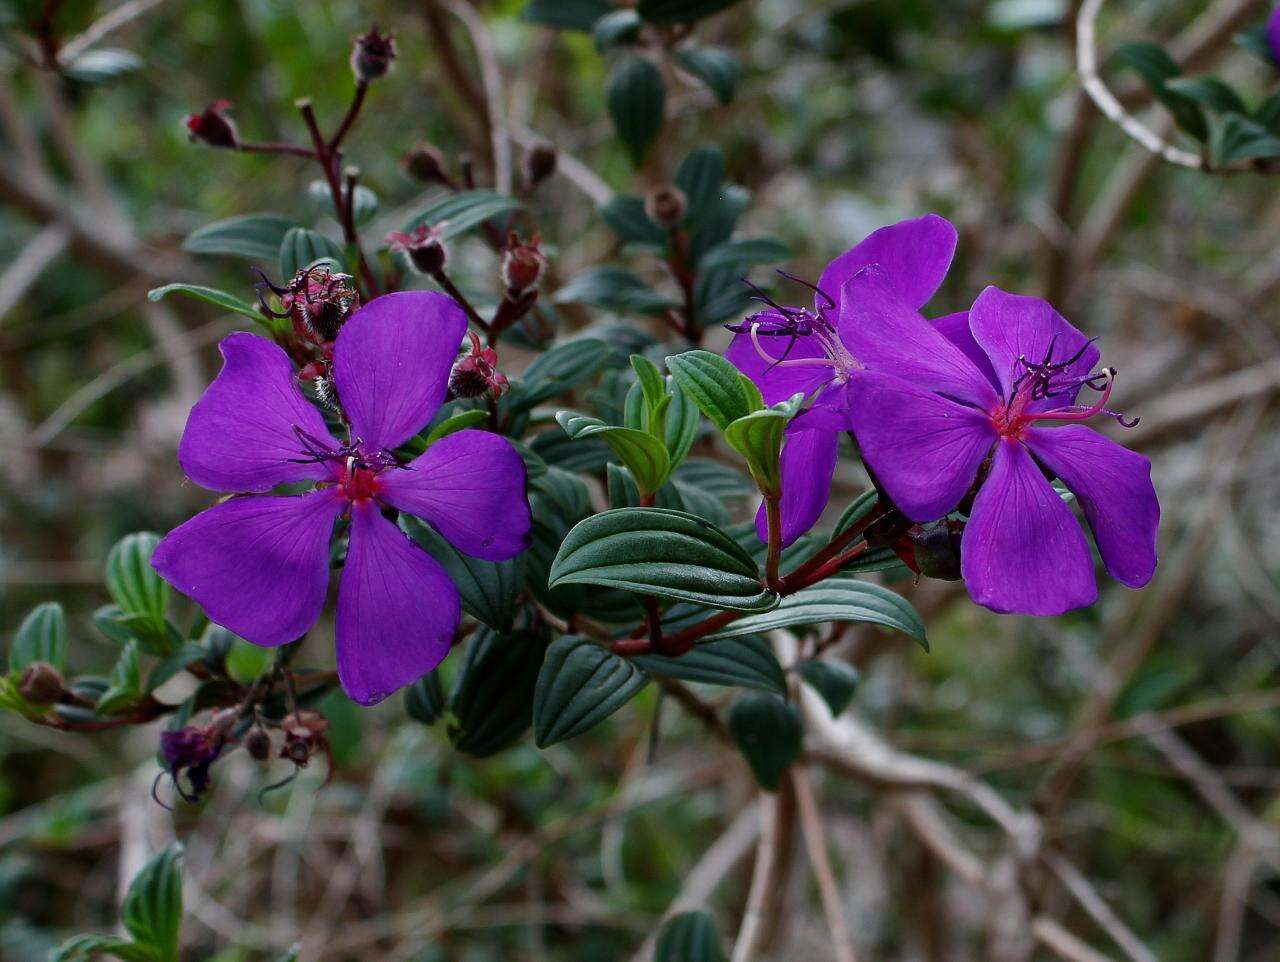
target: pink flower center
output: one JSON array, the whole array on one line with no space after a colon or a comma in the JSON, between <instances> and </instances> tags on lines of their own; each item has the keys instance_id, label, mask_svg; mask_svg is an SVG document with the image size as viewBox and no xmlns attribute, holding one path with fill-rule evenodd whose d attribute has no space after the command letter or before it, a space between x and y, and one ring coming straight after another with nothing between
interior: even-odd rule
<instances>
[{"instance_id":1,"label":"pink flower center","mask_svg":"<svg viewBox=\"0 0 1280 962\"><path fill-rule=\"evenodd\" d=\"M1116 370L1108 367L1096 375L1072 375L1067 369L1083 354L1083 350L1069 361L1055 363L1048 361L1036 364L1027 361L1025 356L1018 359L1025 370L1014 381L1008 400L998 403L991 411L992 424L1002 437L1018 439L1026 428L1039 421L1082 422L1101 414L1114 417L1125 427L1133 426L1137 421L1129 422L1122 416L1107 409L1106 405L1114 385ZM1072 394L1084 386L1100 393L1098 399L1091 405L1074 404L1042 409L1032 409L1035 402Z\"/></svg>"},{"instance_id":2,"label":"pink flower center","mask_svg":"<svg viewBox=\"0 0 1280 962\"><path fill-rule=\"evenodd\" d=\"M353 463L355 459L348 459L348 464L343 467L340 478L340 484L344 494L350 501L357 502L367 500L375 496L381 485L377 478L378 471Z\"/></svg>"}]
</instances>

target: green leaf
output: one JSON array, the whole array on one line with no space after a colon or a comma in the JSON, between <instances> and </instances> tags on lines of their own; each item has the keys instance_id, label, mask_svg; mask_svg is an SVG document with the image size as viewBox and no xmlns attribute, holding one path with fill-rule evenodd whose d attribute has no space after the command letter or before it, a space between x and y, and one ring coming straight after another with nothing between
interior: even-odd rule
<instances>
[{"instance_id":1,"label":"green leaf","mask_svg":"<svg viewBox=\"0 0 1280 962\"><path fill-rule=\"evenodd\" d=\"M750 193L737 185L728 185L721 190L705 211L700 212L689 242L689 257L697 265L707 251L730 238L738 221L748 205ZM738 284L738 288L742 289L744 285Z\"/></svg>"},{"instance_id":2,"label":"green leaf","mask_svg":"<svg viewBox=\"0 0 1280 962\"><path fill-rule=\"evenodd\" d=\"M640 0L637 9L641 16L649 22L659 24L690 23L717 13L735 4L739 0Z\"/></svg>"},{"instance_id":3,"label":"green leaf","mask_svg":"<svg viewBox=\"0 0 1280 962\"><path fill-rule=\"evenodd\" d=\"M513 744L530 725L534 693L547 645L542 635L525 630L502 636L484 627L470 641L451 694L447 734L457 750L476 757L488 757Z\"/></svg>"},{"instance_id":4,"label":"green leaf","mask_svg":"<svg viewBox=\"0 0 1280 962\"><path fill-rule=\"evenodd\" d=\"M1203 76L1204 77L1176 77L1166 81L1166 88L1178 94L1186 96L1212 111L1219 113L1233 112L1248 113L1247 107L1234 89L1216 77Z\"/></svg>"},{"instance_id":5,"label":"green leaf","mask_svg":"<svg viewBox=\"0 0 1280 962\"><path fill-rule=\"evenodd\" d=\"M737 369L721 356L704 350L694 350L666 358L666 366L680 387L705 415L723 432L734 421L753 413L754 408Z\"/></svg>"},{"instance_id":6,"label":"green leaf","mask_svg":"<svg viewBox=\"0 0 1280 962\"><path fill-rule=\"evenodd\" d=\"M524 580L523 560L520 556L501 562L491 562L463 554L426 522L402 512L398 521L402 529L443 567L457 588L464 608L471 616L497 630L509 630L514 616L517 598Z\"/></svg>"},{"instance_id":7,"label":"green leaf","mask_svg":"<svg viewBox=\"0 0 1280 962\"><path fill-rule=\"evenodd\" d=\"M564 539L552 566L549 579L551 588L563 584L593 584L702 604L717 608L747 611L767 610L777 603L777 595L761 585L755 561L729 535L703 519L681 512L652 508L610 510L579 522Z\"/></svg>"},{"instance_id":8,"label":"green leaf","mask_svg":"<svg viewBox=\"0 0 1280 962\"><path fill-rule=\"evenodd\" d=\"M632 369L635 373L647 407L651 412L663 405L668 396L666 381L662 374L654 364L642 355L634 354L629 358Z\"/></svg>"},{"instance_id":9,"label":"green leaf","mask_svg":"<svg viewBox=\"0 0 1280 962\"><path fill-rule=\"evenodd\" d=\"M275 263L282 242L286 233L298 224L293 218L272 214L251 214L217 221L199 228L187 237L182 246L188 252L202 254L221 254L242 257L250 260Z\"/></svg>"},{"instance_id":10,"label":"green leaf","mask_svg":"<svg viewBox=\"0 0 1280 962\"><path fill-rule=\"evenodd\" d=\"M707 684L741 687L786 694L785 676L770 645L760 635L749 635L741 638L729 638L698 645L692 650L677 657L653 655L635 656L631 660L647 673Z\"/></svg>"},{"instance_id":11,"label":"green leaf","mask_svg":"<svg viewBox=\"0 0 1280 962\"><path fill-rule=\"evenodd\" d=\"M105 581L108 592L125 615L137 620L140 628L147 632L149 639L158 643L163 648L171 648L165 617L171 587L151 568L150 559L160 539L158 535L146 531L127 535L111 549L107 557Z\"/></svg>"},{"instance_id":12,"label":"green leaf","mask_svg":"<svg viewBox=\"0 0 1280 962\"><path fill-rule=\"evenodd\" d=\"M603 52L614 46L633 43L637 37L641 26L641 20L634 10L626 9L617 9L599 18L592 26L593 39L597 49Z\"/></svg>"},{"instance_id":13,"label":"green leaf","mask_svg":"<svg viewBox=\"0 0 1280 962\"><path fill-rule=\"evenodd\" d=\"M696 439L699 425L698 408L687 396L673 377L668 376L665 380L671 395L671 402L666 412L665 427L665 442L673 468L677 469L683 463Z\"/></svg>"},{"instance_id":14,"label":"green leaf","mask_svg":"<svg viewBox=\"0 0 1280 962\"><path fill-rule=\"evenodd\" d=\"M747 496L755 493L754 486L741 472L726 464L706 458L694 457L685 460L675 473L677 480L699 488L721 498L731 498Z\"/></svg>"},{"instance_id":15,"label":"green leaf","mask_svg":"<svg viewBox=\"0 0 1280 962\"><path fill-rule=\"evenodd\" d=\"M321 233L301 227L290 228L283 238L279 250L279 269L281 277L286 279L292 278L297 271L308 267L321 260L331 261L345 271L345 253L340 245Z\"/></svg>"},{"instance_id":16,"label":"green leaf","mask_svg":"<svg viewBox=\"0 0 1280 962\"><path fill-rule=\"evenodd\" d=\"M786 597L771 611L745 616L708 636L708 640L762 632L801 625L812 625L830 622L859 622L877 624L903 632L913 638L927 651L928 644L923 623L911 604L899 595L881 586L840 575L823 581Z\"/></svg>"},{"instance_id":17,"label":"green leaf","mask_svg":"<svg viewBox=\"0 0 1280 962\"><path fill-rule=\"evenodd\" d=\"M535 744L543 748L585 732L612 714L635 695L647 682L647 677L629 661L580 636L563 636L550 646L538 677L533 706L533 717Z\"/></svg>"},{"instance_id":18,"label":"green leaf","mask_svg":"<svg viewBox=\"0 0 1280 962\"><path fill-rule=\"evenodd\" d=\"M375 216L379 207L379 200L377 194L367 186L357 184L354 196L354 219L357 226L362 226ZM312 181L308 186L309 197L322 214L332 214L332 194L326 181L317 179Z\"/></svg>"},{"instance_id":19,"label":"green leaf","mask_svg":"<svg viewBox=\"0 0 1280 962\"><path fill-rule=\"evenodd\" d=\"M709 250L700 262L700 270L712 270L718 268L727 268L736 273L749 266L759 264L775 263L790 258L792 252L787 245L773 238L745 238L722 242Z\"/></svg>"},{"instance_id":20,"label":"green leaf","mask_svg":"<svg viewBox=\"0 0 1280 962\"><path fill-rule=\"evenodd\" d=\"M459 412L446 419L431 430L426 439L427 446L448 435L472 428L488 419L488 412L480 409Z\"/></svg>"},{"instance_id":21,"label":"green leaf","mask_svg":"<svg viewBox=\"0 0 1280 962\"><path fill-rule=\"evenodd\" d=\"M644 495L655 493L666 481L671 471L670 457L664 443L651 435L631 428L608 425L598 419L570 411L559 411L556 416L557 421L571 438L600 437L614 450L631 471Z\"/></svg>"},{"instance_id":22,"label":"green leaf","mask_svg":"<svg viewBox=\"0 0 1280 962\"><path fill-rule=\"evenodd\" d=\"M522 8L521 17L527 21L561 29L590 30L596 20L615 9L608 0L531 0Z\"/></svg>"},{"instance_id":23,"label":"green leaf","mask_svg":"<svg viewBox=\"0 0 1280 962\"><path fill-rule=\"evenodd\" d=\"M449 240L459 236L493 218L523 209L521 202L514 198L491 190L473 190L450 195L432 205L408 222L404 229L407 234L420 224L438 225L445 224L441 232L442 239Z\"/></svg>"},{"instance_id":24,"label":"green leaf","mask_svg":"<svg viewBox=\"0 0 1280 962\"><path fill-rule=\"evenodd\" d=\"M789 766L800 756L803 730L801 719L796 708L776 695L752 692L740 695L731 707L728 719L730 733L759 783L767 790L776 791Z\"/></svg>"},{"instance_id":25,"label":"green leaf","mask_svg":"<svg viewBox=\"0 0 1280 962\"><path fill-rule=\"evenodd\" d=\"M183 911L181 874L178 863L182 855L182 845L174 844L150 859L132 882L121 910L121 923L139 945L151 951L160 962L177 962L179 934Z\"/></svg>"},{"instance_id":26,"label":"green leaf","mask_svg":"<svg viewBox=\"0 0 1280 962\"><path fill-rule=\"evenodd\" d=\"M620 313L661 314L677 306L676 302L656 292L646 283L625 269L608 265L589 269L577 275L559 289L552 299L556 303L587 303Z\"/></svg>"},{"instance_id":27,"label":"green leaf","mask_svg":"<svg viewBox=\"0 0 1280 962\"><path fill-rule=\"evenodd\" d=\"M856 497L844 510L836 525L833 533L837 535L843 532L848 528L862 521L871 513L879 510L879 494L874 488Z\"/></svg>"},{"instance_id":28,"label":"green leaf","mask_svg":"<svg viewBox=\"0 0 1280 962\"><path fill-rule=\"evenodd\" d=\"M612 71L606 92L607 108L617 133L626 148L634 166L640 167L649 148L660 132L663 124L665 105L665 89L660 72L649 60L637 55L627 55Z\"/></svg>"},{"instance_id":29,"label":"green leaf","mask_svg":"<svg viewBox=\"0 0 1280 962\"><path fill-rule=\"evenodd\" d=\"M65 614L61 605L55 602L46 602L39 605L30 612L19 626L9 653L9 668L11 672L21 672L34 662L46 662L61 671L65 668L65 659L68 636Z\"/></svg>"},{"instance_id":30,"label":"green leaf","mask_svg":"<svg viewBox=\"0 0 1280 962\"><path fill-rule=\"evenodd\" d=\"M1280 63L1278 63L1269 43L1266 26L1259 26L1238 33L1233 38L1233 42L1239 47L1253 54L1273 69L1280 69Z\"/></svg>"},{"instance_id":31,"label":"green leaf","mask_svg":"<svg viewBox=\"0 0 1280 962\"><path fill-rule=\"evenodd\" d=\"M781 491L780 456L786 427L798 406L798 401L787 409L771 408L758 411L734 421L723 431L726 442L743 455L747 462L751 473L762 493L777 495Z\"/></svg>"},{"instance_id":32,"label":"green leaf","mask_svg":"<svg viewBox=\"0 0 1280 962\"><path fill-rule=\"evenodd\" d=\"M732 100L741 75L741 63L737 56L729 51L718 48L693 48L675 52L675 58L682 68L707 85L721 104L728 104Z\"/></svg>"},{"instance_id":33,"label":"green leaf","mask_svg":"<svg viewBox=\"0 0 1280 962\"><path fill-rule=\"evenodd\" d=\"M592 338L579 338L555 346L539 356L530 364L520 379L518 396L512 394L511 407L512 411L523 411L563 393L583 382L598 371L608 359L608 347L603 341Z\"/></svg>"},{"instance_id":34,"label":"green leaf","mask_svg":"<svg viewBox=\"0 0 1280 962\"><path fill-rule=\"evenodd\" d=\"M224 309L250 318L261 324L265 322L264 316L253 304L226 292L212 288L184 283L173 283L149 290L147 297L151 301L156 302L173 293L180 293L215 305Z\"/></svg>"},{"instance_id":35,"label":"green leaf","mask_svg":"<svg viewBox=\"0 0 1280 962\"><path fill-rule=\"evenodd\" d=\"M802 661L795 665L794 671L821 696L834 716L840 715L851 702L860 679L860 675L856 668L845 662L815 660Z\"/></svg>"},{"instance_id":36,"label":"green leaf","mask_svg":"<svg viewBox=\"0 0 1280 962\"><path fill-rule=\"evenodd\" d=\"M686 197L687 207L685 219L686 223L700 223L712 214L722 199L726 168L724 155L719 147L713 145L696 149L687 154L677 169L674 180Z\"/></svg>"},{"instance_id":37,"label":"green leaf","mask_svg":"<svg viewBox=\"0 0 1280 962\"><path fill-rule=\"evenodd\" d=\"M664 249L669 240L668 231L648 218L642 198L625 195L616 195L599 208L600 215L610 229L623 241L650 245Z\"/></svg>"},{"instance_id":38,"label":"green leaf","mask_svg":"<svg viewBox=\"0 0 1280 962\"><path fill-rule=\"evenodd\" d=\"M145 948L127 940L115 936L86 934L73 937L49 952L47 962L83 962L97 955L110 955L125 962L160 962L157 956Z\"/></svg>"},{"instance_id":39,"label":"green leaf","mask_svg":"<svg viewBox=\"0 0 1280 962\"><path fill-rule=\"evenodd\" d=\"M1253 120L1240 114L1231 113L1223 115L1213 115L1210 119L1210 154L1216 166L1225 166L1249 160L1280 156L1280 136Z\"/></svg>"},{"instance_id":40,"label":"green leaf","mask_svg":"<svg viewBox=\"0 0 1280 962\"><path fill-rule=\"evenodd\" d=\"M109 715L122 708L127 708L136 702L142 695L142 688L138 642L130 641L124 648L108 678L108 688L99 700L95 710L100 715Z\"/></svg>"},{"instance_id":41,"label":"green leaf","mask_svg":"<svg viewBox=\"0 0 1280 962\"><path fill-rule=\"evenodd\" d=\"M1253 118L1256 122L1273 134L1280 136L1280 92L1276 92L1262 102L1254 113Z\"/></svg>"},{"instance_id":42,"label":"green leaf","mask_svg":"<svg viewBox=\"0 0 1280 962\"><path fill-rule=\"evenodd\" d=\"M433 724L444 715L448 705L443 690L438 671L432 671L404 690L405 709L410 718L429 726Z\"/></svg>"},{"instance_id":43,"label":"green leaf","mask_svg":"<svg viewBox=\"0 0 1280 962\"><path fill-rule=\"evenodd\" d=\"M652 962L725 962L725 957L714 919L706 911L691 911L673 916L667 921L659 932Z\"/></svg>"},{"instance_id":44,"label":"green leaf","mask_svg":"<svg viewBox=\"0 0 1280 962\"><path fill-rule=\"evenodd\" d=\"M155 665L149 673L145 688L148 693L153 691L174 677L188 666L204 659L210 655L210 650L197 642L189 642Z\"/></svg>"},{"instance_id":45,"label":"green leaf","mask_svg":"<svg viewBox=\"0 0 1280 962\"><path fill-rule=\"evenodd\" d=\"M1181 70L1176 63L1160 45L1147 42L1121 44L1114 52L1117 58L1137 71L1154 96L1168 109L1179 126L1197 140L1204 141L1208 135L1208 129L1204 113L1195 99L1170 88L1167 82L1181 75Z\"/></svg>"}]
</instances>

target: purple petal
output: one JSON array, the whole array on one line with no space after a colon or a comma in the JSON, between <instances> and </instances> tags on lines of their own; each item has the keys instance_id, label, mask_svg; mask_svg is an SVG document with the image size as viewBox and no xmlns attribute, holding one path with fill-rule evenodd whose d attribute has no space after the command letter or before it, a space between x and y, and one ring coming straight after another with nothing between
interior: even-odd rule
<instances>
[{"instance_id":1,"label":"purple petal","mask_svg":"<svg viewBox=\"0 0 1280 962\"><path fill-rule=\"evenodd\" d=\"M441 438L403 469L382 473L379 497L386 503L429 522L461 552L490 561L502 561L521 553L530 543L531 515L526 492L526 468L522 458L505 438L482 430L464 430Z\"/></svg>"},{"instance_id":2,"label":"purple petal","mask_svg":"<svg viewBox=\"0 0 1280 962\"><path fill-rule=\"evenodd\" d=\"M1004 438L997 447L991 473L980 489L961 542L962 574L974 601L997 612L1052 616L1093 603L1098 595L1092 560L1082 529L1073 514L1044 476L1023 443Z\"/></svg>"},{"instance_id":3,"label":"purple petal","mask_svg":"<svg viewBox=\"0 0 1280 962\"><path fill-rule=\"evenodd\" d=\"M784 547L791 545L819 520L828 502L838 454L839 434L832 430L810 428L807 424L808 413L799 416L788 425L781 454L782 496L781 504L782 542ZM756 526L760 541L768 542L766 511L762 504L756 518Z\"/></svg>"},{"instance_id":4,"label":"purple petal","mask_svg":"<svg viewBox=\"0 0 1280 962\"><path fill-rule=\"evenodd\" d=\"M202 607L211 620L255 644L271 648L298 639L315 623L323 607L329 580L329 545L335 522L346 503L335 488L328 488L295 497L253 495L233 498L204 511L169 533L156 547L151 564L163 578Z\"/></svg>"},{"instance_id":5,"label":"purple petal","mask_svg":"<svg viewBox=\"0 0 1280 962\"><path fill-rule=\"evenodd\" d=\"M859 361L868 368L890 374L944 395L988 409L997 402L997 397L990 381L969 358L920 315L891 285L886 274L879 267L871 266L860 272L845 284L841 294L839 326L841 339Z\"/></svg>"},{"instance_id":6,"label":"purple petal","mask_svg":"<svg viewBox=\"0 0 1280 962\"><path fill-rule=\"evenodd\" d=\"M397 447L427 424L444 400L451 369L467 326L464 311L449 297L434 292L413 291L383 295L366 304L345 323L336 340L334 351L334 376L343 408L351 425L352 434L371 452Z\"/></svg>"},{"instance_id":7,"label":"purple petal","mask_svg":"<svg viewBox=\"0 0 1280 962\"><path fill-rule=\"evenodd\" d=\"M968 311L963 311L936 318L931 321L936 330L961 351L987 378L994 387L999 387L1000 383L991 364L990 360L974 338L970 329Z\"/></svg>"},{"instance_id":8,"label":"purple petal","mask_svg":"<svg viewBox=\"0 0 1280 962\"><path fill-rule=\"evenodd\" d=\"M1088 521L1108 572L1118 580L1131 587L1141 587L1149 581L1156 567L1156 540L1160 514L1158 499L1151 478L1151 465L1149 459L1120 445L1084 425L1068 425L1054 428L1028 430L1024 436L1026 444L1041 462L1058 476L1076 496Z\"/></svg>"},{"instance_id":9,"label":"purple petal","mask_svg":"<svg viewBox=\"0 0 1280 962\"><path fill-rule=\"evenodd\" d=\"M761 357L755 347L749 334L737 334L723 355L759 387L766 404L771 405L788 399L796 393L809 394L834 376L831 366L812 364L793 366L780 366ZM812 361L826 358L821 346L814 337L760 336L760 343L771 356L787 361L800 360Z\"/></svg>"},{"instance_id":10,"label":"purple petal","mask_svg":"<svg viewBox=\"0 0 1280 962\"><path fill-rule=\"evenodd\" d=\"M447 656L460 620L460 601L456 588L442 567L381 514L374 502L367 500L352 504L350 545L340 581L337 622L337 658L339 679L346 694L362 705L372 705L428 673Z\"/></svg>"},{"instance_id":11,"label":"purple petal","mask_svg":"<svg viewBox=\"0 0 1280 962\"><path fill-rule=\"evenodd\" d=\"M295 429L302 430L333 451L340 446L328 431L321 413L302 396L296 384L293 365L283 350L264 338L243 332L228 335L220 344L224 367L190 412L179 448L179 460L187 476L203 487L222 492L265 492L282 483L330 478L332 471L325 463L291 464L291 459L305 458L304 446Z\"/></svg>"},{"instance_id":12,"label":"purple petal","mask_svg":"<svg viewBox=\"0 0 1280 962\"><path fill-rule=\"evenodd\" d=\"M998 436L987 415L892 376L870 371L859 371L852 376L848 390L853 401L854 429L865 462L900 510L914 521L931 521L943 516L958 504L971 487L979 467Z\"/></svg>"},{"instance_id":13,"label":"purple petal","mask_svg":"<svg viewBox=\"0 0 1280 962\"><path fill-rule=\"evenodd\" d=\"M939 215L929 214L917 219L902 221L875 231L860 243L831 262L820 277L818 287L837 301L844 285L860 271L869 265L879 264L901 297L913 308L920 309L930 300L944 279L954 256L958 237L955 227Z\"/></svg>"},{"instance_id":14,"label":"purple petal","mask_svg":"<svg viewBox=\"0 0 1280 962\"><path fill-rule=\"evenodd\" d=\"M1267 24L1267 37L1272 55L1276 62L1277 66L1280 66L1280 6L1272 12Z\"/></svg>"},{"instance_id":15,"label":"purple petal","mask_svg":"<svg viewBox=\"0 0 1280 962\"><path fill-rule=\"evenodd\" d=\"M1084 335L1044 301L1033 297L1011 294L990 285L979 296L969 313L971 331L976 341L989 357L1004 395L1008 396L1016 379L1026 370L1019 357L1035 363L1043 362L1052 353L1051 361L1060 362L1081 355L1066 371L1073 377L1087 376L1099 362L1099 352ZM1073 404L1078 390L1033 403L1028 410L1044 410Z\"/></svg>"}]
</instances>

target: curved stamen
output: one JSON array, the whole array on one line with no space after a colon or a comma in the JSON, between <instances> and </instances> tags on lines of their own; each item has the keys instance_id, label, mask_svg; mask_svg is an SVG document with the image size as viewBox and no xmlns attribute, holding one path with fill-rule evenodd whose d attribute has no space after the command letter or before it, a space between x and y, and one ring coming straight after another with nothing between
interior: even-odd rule
<instances>
[{"instance_id":1,"label":"curved stamen","mask_svg":"<svg viewBox=\"0 0 1280 962\"><path fill-rule=\"evenodd\" d=\"M821 289L815 284L782 269L776 269L776 273L813 291L815 295L825 301L827 309L835 309L836 303L832 297L826 292Z\"/></svg>"},{"instance_id":2,"label":"curved stamen","mask_svg":"<svg viewBox=\"0 0 1280 962\"><path fill-rule=\"evenodd\" d=\"M1114 385L1116 373L1115 368L1108 368L1093 378L1101 376L1106 378L1099 399L1092 405L1087 406L1077 405L1043 412L1025 413L1020 418L1024 421L1031 422L1044 420L1083 421L1102 413L1109 413L1105 406Z\"/></svg>"},{"instance_id":3,"label":"curved stamen","mask_svg":"<svg viewBox=\"0 0 1280 962\"><path fill-rule=\"evenodd\" d=\"M830 358L798 358L789 360L785 358L775 358L768 353L759 339L759 323L753 323L749 332L752 343L758 355L764 360L770 363L770 367L790 367L817 366L838 369L839 365Z\"/></svg>"}]
</instances>

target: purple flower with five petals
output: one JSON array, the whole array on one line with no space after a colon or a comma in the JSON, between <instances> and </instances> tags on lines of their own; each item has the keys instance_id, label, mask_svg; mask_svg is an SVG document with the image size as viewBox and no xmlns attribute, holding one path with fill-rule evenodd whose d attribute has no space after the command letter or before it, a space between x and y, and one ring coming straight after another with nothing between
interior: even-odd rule
<instances>
[{"instance_id":1,"label":"purple flower with five petals","mask_svg":"<svg viewBox=\"0 0 1280 962\"><path fill-rule=\"evenodd\" d=\"M848 385L852 374L881 355L877 339L843 322L858 306L849 299L860 297L860 288L848 288L848 282L868 265L877 265L906 303L919 310L932 298L946 276L956 249L957 233L951 222L933 214L881 228L827 265L815 287L814 308L786 307L771 303L768 310L749 316L742 325L730 325L736 336L724 355L759 387L766 404L775 404L798 393L813 396L813 404L789 423L781 458L782 486L782 543L788 546L814 525L827 505L836 464L840 434L853 428ZM763 506L756 518L760 540L768 540ZM961 314L939 320L939 325L951 323Z\"/></svg>"},{"instance_id":2,"label":"purple flower with five petals","mask_svg":"<svg viewBox=\"0 0 1280 962\"><path fill-rule=\"evenodd\" d=\"M186 475L205 488L235 495L171 531L157 547L151 562L162 577L203 606L210 619L255 644L272 648L300 638L318 620L328 591L330 544L337 519L350 518L349 547L339 583L336 631L338 676L344 689L357 703L373 704L434 668L448 653L460 619L459 593L444 569L382 513L391 508L425 519L461 552L490 561L506 560L526 549L531 525L523 460L506 439L485 431L467 430L448 435L405 464L392 453L431 420L445 398L450 371L466 329L466 316L452 299L430 292L403 292L377 298L360 309L342 327L333 350L333 379L350 434L345 444L331 435L321 414L298 390L292 365L282 349L250 333L234 333L220 343L225 366L192 410L178 451ZM311 492L290 496L268 495L275 486L314 481Z\"/></svg>"},{"instance_id":3,"label":"purple flower with five petals","mask_svg":"<svg viewBox=\"0 0 1280 962\"><path fill-rule=\"evenodd\" d=\"M979 482L961 542L961 572L974 601L996 611L1053 616L1091 603L1098 597L1093 562L1082 528L1049 480L1055 476L1076 496L1109 574L1130 587L1141 587L1154 575L1159 506L1150 475L1150 461L1080 423L1102 414L1122 418L1105 408L1116 373L1110 368L1094 374L1100 354L1091 341L1043 301L988 287L965 314L929 324L879 267L869 266L850 280L842 293L841 330L859 331L856 349L866 368L851 373L846 386L856 436L865 462L898 508L913 521L932 521L956 509ZM1094 404L1077 404L1079 392L1086 387L1100 394Z\"/></svg>"}]
</instances>

